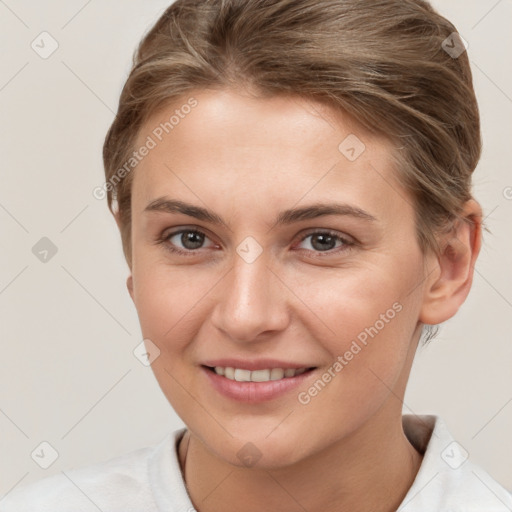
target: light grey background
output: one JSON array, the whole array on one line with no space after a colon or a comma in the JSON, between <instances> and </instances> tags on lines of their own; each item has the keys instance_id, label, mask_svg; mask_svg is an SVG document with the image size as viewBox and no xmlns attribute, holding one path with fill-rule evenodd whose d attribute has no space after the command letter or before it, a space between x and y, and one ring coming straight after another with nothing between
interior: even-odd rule
<instances>
[{"instance_id":1,"label":"light grey background","mask_svg":"<svg viewBox=\"0 0 512 512\"><path fill-rule=\"evenodd\" d=\"M104 182L101 154L103 139L113 117L136 43L169 3L164 0L87 1L83 0L54 1L0 0L0 139L1 143L0 220L0 497L16 486L68 469L104 460L159 441L168 431L183 425L163 396L150 370L131 353L141 340L136 312L124 284L129 271L122 255L118 231L104 201L93 198L92 190ZM475 176L474 193L483 205L489 229L476 270L473 292L457 316L442 327L439 337L418 352L404 404L404 412L440 414L471 457L501 483L512 490L512 342L512 246L510 225L512 217L512 75L510 65L512 4L511 0L437 0L433 4L455 24L467 43L481 112L485 150ZM56 449L60 457L46 470L40 468L30 455L45 440ZM60 46L48 59L41 58L30 46L43 30L49 32ZM49 237L58 252L44 264L31 251L41 237Z\"/></svg>"}]
</instances>

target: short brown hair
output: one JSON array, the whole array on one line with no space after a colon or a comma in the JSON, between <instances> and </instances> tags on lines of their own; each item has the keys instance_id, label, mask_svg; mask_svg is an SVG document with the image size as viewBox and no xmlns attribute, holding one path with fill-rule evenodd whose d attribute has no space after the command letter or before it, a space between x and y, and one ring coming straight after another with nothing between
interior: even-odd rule
<instances>
[{"instance_id":1,"label":"short brown hair","mask_svg":"<svg viewBox=\"0 0 512 512\"><path fill-rule=\"evenodd\" d=\"M141 41L134 55L132 68L121 94L117 115L108 132L103 149L106 183L113 185L107 189L108 207L118 217L125 257L131 268L131 172L115 183L116 173L130 158L141 127L157 110L194 90L210 88L247 87L264 97L285 93L325 102L334 108L348 113L370 132L382 134L395 142L399 176L414 198L418 239L422 250L438 249L435 235L460 215L463 203L471 197L471 177L481 154L480 119L466 51L456 55L446 49L460 43L455 27L423 0L177 0L164 13Z\"/></svg>"}]
</instances>

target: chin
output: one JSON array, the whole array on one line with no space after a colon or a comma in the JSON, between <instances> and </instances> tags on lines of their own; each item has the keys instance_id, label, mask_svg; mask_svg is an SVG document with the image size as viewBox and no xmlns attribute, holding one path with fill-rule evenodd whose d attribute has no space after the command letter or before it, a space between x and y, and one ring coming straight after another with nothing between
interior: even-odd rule
<instances>
[{"instance_id":1,"label":"chin","mask_svg":"<svg viewBox=\"0 0 512 512\"><path fill-rule=\"evenodd\" d=\"M227 463L242 468L267 469L267 470L280 468L294 464L307 456L304 443L299 440L305 438L305 434L301 436L298 432L294 435L290 432L276 430L274 425L274 432L268 435L271 430L254 427L239 433L227 427L234 437L225 434L221 437L211 438L207 435L202 437L203 442L217 457L222 459Z\"/></svg>"}]
</instances>

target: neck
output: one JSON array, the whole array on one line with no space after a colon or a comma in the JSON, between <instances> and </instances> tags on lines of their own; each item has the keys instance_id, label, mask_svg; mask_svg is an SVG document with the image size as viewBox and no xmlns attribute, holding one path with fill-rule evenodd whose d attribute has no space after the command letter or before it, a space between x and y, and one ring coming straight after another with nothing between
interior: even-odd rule
<instances>
[{"instance_id":1,"label":"neck","mask_svg":"<svg viewBox=\"0 0 512 512\"><path fill-rule=\"evenodd\" d=\"M328 449L317 453L293 465L270 470L234 466L218 458L205 447L203 443L188 431L180 444L179 457L189 493L197 510L201 512L232 512L243 510L248 512L275 509L285 512L299 510L331 512L342 510L359 511L391 512L397 509L412 484L420 466L422 457L410 443L403 432L401 415L385 407L352 435L333 444Z\"/></svg>"}]
</instances>

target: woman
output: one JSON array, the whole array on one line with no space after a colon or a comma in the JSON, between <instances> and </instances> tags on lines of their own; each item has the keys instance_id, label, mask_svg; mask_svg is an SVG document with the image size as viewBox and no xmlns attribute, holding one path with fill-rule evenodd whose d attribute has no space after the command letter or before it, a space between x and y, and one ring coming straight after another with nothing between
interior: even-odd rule
<instances>
[{"instance_id":1,"label":"woman","mask_svg":"<svg viewBox=\"0 0 512 512\"><path fill-rule=\"evenodd\" d=\"M453 26L422 0L243 0L177 0L142 40L104 146L107 197L121 234L124 252L130 269L127 286L139 316L147 358L165 395L187 427L172 433L157 446L145 448L110 461L49 478L10 494L0 505L0 510L201 511L400 511L512 510L512 496L473 463L438 416L402 415L402 403L414 355L421 336L430 337L429 327L451 319L468 295L481 242L482 210L471 194L471 177L481 152L479 117L465 45Z\"/></svg>"}]
</instances>

